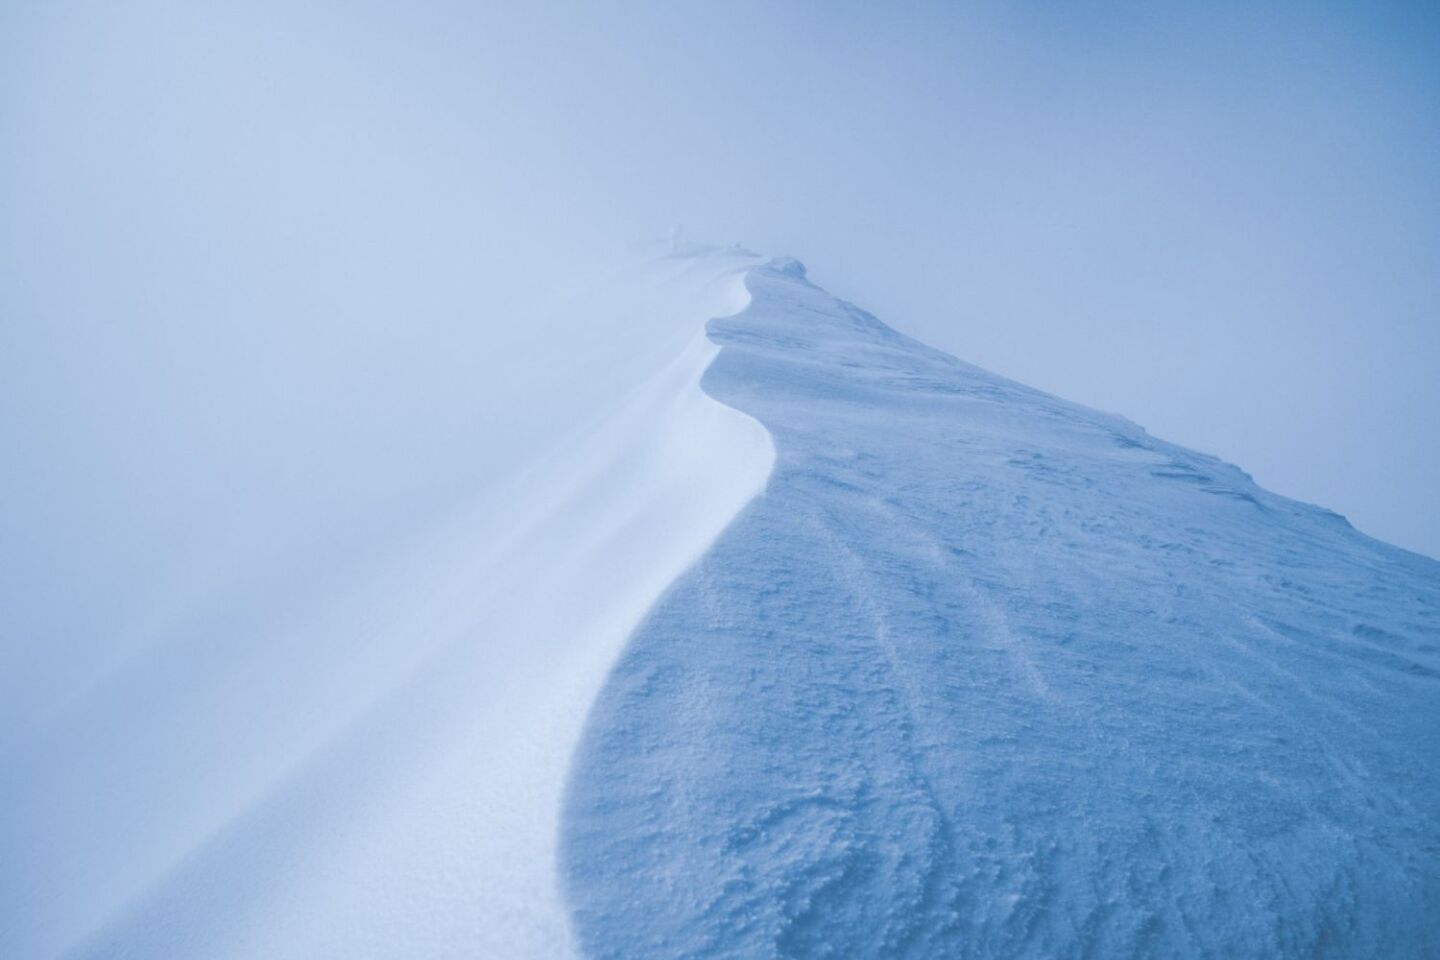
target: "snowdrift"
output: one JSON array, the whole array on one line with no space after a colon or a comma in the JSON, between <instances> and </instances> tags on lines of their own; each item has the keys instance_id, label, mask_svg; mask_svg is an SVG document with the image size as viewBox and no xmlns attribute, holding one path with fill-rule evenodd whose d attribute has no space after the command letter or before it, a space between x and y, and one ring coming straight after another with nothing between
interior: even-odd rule
<instances>
[{"instance_id":1,"label":"snowdrift","mask_svg":"<svg viewBox=\"0 0 1440 960\"><path fill-rule=\"evenodd\" d=\"M334 588L311 583L298 613L285 596L245 618L260 628L180 638L147 651L56 712L5 754L0 789L0 949L2 957L458 957L557 958L571 954L568 919L555 872L559 811L568 762L589 707L628 635L663 590L762 486L774 457L768 434L751 418L704 395L698 381L719 348L704 336L704 321L744 306L743 253L663 260L594 292L610 305L602 315L583 311L563 329L596 363L576 370L572 394L601 408L569 411L585 428L363 577ZM619 354L637 378L622 391L609 389ZM519 407L492 415L525 418Z\"/></svg>"},{"instance_id":2,"label":"snowdrift","mask_svg":"<svg viewBox=\"0 0 1440 960\"><path fill-rule=\"evenodd\" d=\"M1333 513L1265 492L1236 467L1152 438L1134 424L1023 387L914 342L808 282L803 265L730 250L664 258L615 282L597 307L545 327L570 388L544 402L484 412L554 447L377 558L268 595L234 592L195 630L159 638L63 696L46 688L0 748L0 956L352 958L1161 957L1434 957L1440 946L1440 564L1364 537Z\"/></svg>"},{"instance_id":3,"label":"snowdrift","mask_svg":"<svg viewBox=\"0 0 1440 960\"><path fill-rule=\"evenodd\" d=\"M1437 957L1440 946L1440 564L1366 538L1333 513L1272 495L1231 465L1151 438L1133 424L1046 396L922 346L808 283L794 260L750 272L751 306L709 327L724 349L703 380L707 392L759 420L776 440L777 466L766 488L645 620L599 699L571 778L563 852L580 941L593 958L682 957Z\"/></svg>"}]
</instances>

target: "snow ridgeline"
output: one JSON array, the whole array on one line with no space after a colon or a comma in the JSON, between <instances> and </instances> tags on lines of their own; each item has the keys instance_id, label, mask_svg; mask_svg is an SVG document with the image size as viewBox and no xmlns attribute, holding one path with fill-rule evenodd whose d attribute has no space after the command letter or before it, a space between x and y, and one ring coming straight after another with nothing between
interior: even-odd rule
<instances>
[{"instance_id":1,"label":"snow ridgeline","mask_svg":"<svg viewBox=\"0 0 1440 960\"><path fill-rule=\"evenodd\" d=\"M756 259L733 252L696 259L667 258L625 279L603 316L580 313L563 325L594 359L579 370L610 409L570 411L590 428L373 572L342 589L299 583L295 598L248 598L241 626L161 641L26 734L3 755L0 789L0 956L17 960L56 957L356 958L427 957L562 958L574 952L554 866L563 786L585 715L626 639L658 596L761 488L774 460L768 435L754 420L702 394L698 381L719 348L704 336L704 321L745 306L742 271ZM624 395L606 386L602 345L635 376Z\"/></svg>"},{"instance_id":2,"label":"snow ridgeline","mask_svg":"<svg viewBox=\"0 0 1440 960\"><path fill-rule=\"evenodd\" d=\"M794 260L750 271L751 306L709 327L723 349L702 382L706 392L759 420L774 438L778 461L767 487L665 595L626 647L589 720L567 795L563 857L577 934L587 955L600 959L793 957L1436 957L1440 946L1440 564L1364 537L1333 513L1265 492L1234 466L1154 439L1133 424L1027 389L918 344L808 283Z\"/></svg>"},{"instance_id":3,"label":"snow ridgeline","mask_svg":"<svg viewBox=\"0 0 1440 960\"><path fill-rule=\"evenodd\" d=\"M644 292L557 329L607 358L582 369L593 427L384 564L340 586L300 582L286 598L230 596L212 631L165 638L10 739L0 760L0 952L4 957L692 957L1434 956L1440 937L1440 565L1362 537L1335 515L1264 492L1233 466L1153 439L1134 425L1016 385L916 343L808 283L800 263L729 252L667 259L635 279Z\"/></svg>"}]
</instances>

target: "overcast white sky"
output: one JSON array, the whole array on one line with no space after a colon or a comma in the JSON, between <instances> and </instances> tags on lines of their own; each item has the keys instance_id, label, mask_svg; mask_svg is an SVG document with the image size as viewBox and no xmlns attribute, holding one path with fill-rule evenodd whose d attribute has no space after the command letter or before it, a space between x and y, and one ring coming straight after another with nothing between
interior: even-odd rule
<instances>
[{"instance_id":1,"label":"overcast white sky","mask_svg":"<svg viewBox=\"0 0 1440 960\"><path fill-rule=\"evenodd\" d=\"M1329 506L1378 537L1440 557L1440 31L1422 4L913 4L799 3L502 5L421 1L408 3L7 3L0 11L0 497L0 573L8 581L11 627L54 630L70 584L88 584L93 614L69 613L77 631L109 616L137 582L104 570L181 570L207 549L215 557L268 523L320 542L339 516L374 516L377 503L443 497L405 466L506 428L489 400L527 385L506 356L519 293L604 264L612 251L684 224L690 236L804 258L815 280L934 346L1042 389L1128 416L1160 436L1233 460L1272 490Z\"/></svg>"}]
</instances>

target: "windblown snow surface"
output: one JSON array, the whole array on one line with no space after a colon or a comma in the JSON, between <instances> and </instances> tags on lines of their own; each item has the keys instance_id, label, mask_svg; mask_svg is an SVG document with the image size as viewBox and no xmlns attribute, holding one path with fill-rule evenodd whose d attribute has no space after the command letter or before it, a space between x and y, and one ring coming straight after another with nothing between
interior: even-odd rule
<instances>
[{"instance_id":1,"label":"windblown snow surface","mask_svg":"<svg viewBox=\"0 0 1440 960\"><path fill-rule=\"evenodd\" d=\"M1440 945L1440 564L1362 537L1337 515L1264 492L1236 468L1153 439L1135 426L1008 382L913 342L809 283L800 264L729 251L665 259L625 280L631 289L556 326L555 356L579 357L557 402L491 411L521 433L553 431L553 420L589 425L385 555L271 594L235 589L186 623L115 658L94 679L59 653L34 680L3 678L27 698L0 743L0 958L383 958L1152 957L1435 957Z\"/></svg>"},{"instance_id":2,"label":"windblown snow surface","mask_svg":"<svg viewBox=\"0 0 1440 960\"><path fill-rule=\"evenodd\" d=\"M1235 466L1156 440L1128 421L1073 405L986 373L906 338L807 282L798 262L777 261L749 273L750 307L709 327L723 350L702 381L707 393L759 420L774 438L778 459L767 486L645 619L598 699L570 776L561 855L580 944L595 958L937 957L1440 957L1440 564L1361 536L1338 515L1265 492Z\"/></svg>"},{"instance_id":3,"label":"windblown snow surface","mask_svg":"<svg viewBox=\"0 0 1440 960\"><path fill-rule=\"evenodd\" d=\"M235 595L189 630L159 640L11 736L0 758L0 958L191 958L564 958L574 951L556 872L558 826L568 762L591 704L624 643L656 598L762 487L774 458L769 436L753 419L704 395L698 380L719 348L703 335L707 319L742 308L747 298L740 271L756 259L727 252L701 259L668 258L591 288L574 313L551 324L566 338L552 349L584 353L558 411L586 428L380 561L336 584L306 579L273 596ZM548 429L521 398L489 414Z\"/></svg>"}]
</instances>

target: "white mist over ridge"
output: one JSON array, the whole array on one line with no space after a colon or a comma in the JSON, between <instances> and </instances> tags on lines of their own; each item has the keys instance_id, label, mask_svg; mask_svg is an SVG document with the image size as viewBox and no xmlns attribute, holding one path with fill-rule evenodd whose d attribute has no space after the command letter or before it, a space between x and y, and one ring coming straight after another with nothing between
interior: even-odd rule
<instances>
[{"instance_id":1,"label":"white mist over ridge","mask_svg":"<svg viewBox=\"0 0 1440 960\"><path fill-rule=\"evenodd\" d=\"M1396 0L1365 4L996 3L693 3L489 2L102 1L0 6L0 107L9 149L0 152L0 438L26 469L0 474L0 493L33 505L5 516L0 556L17 621L43 627L54 582L102 580L118 556L82 558L145 532L175 555L203 551L210 529L186 543L185 523L204 511L184 482L164 491L191 515L170 522L122 493L190 468L201 491L217 484L203 461L164 464L172 431L203 447L208 407L247 376L257 382L260 424L287 400L298 417L317 417L331 396L306 373L331 361L314 339L351 363L426 343L438 318L461 319L516 272L549 284L613 240L662 236L678 220L705 237L803 253L814 277L918 339L1038 388L1136 418L1159 434L1243 464L1271 489L1330 506L1379 537L1440 556L1440 411L1440 184L1430 159L1440 154L1440 33L1435 5ZM212 349L231 360L236 378L187 378ZM88 476L108 485L116 510L99 509ZM224 430L246 436L246 406L236 405ZM242 459L231 487L254 488ZM289 495L282 476L260 494Z\"/></svg>"},{"instance_id":2,"label":"white mist over ridge","mask_svg":"<svg viewBox=\"0 0 1440 960\"><path fill-rule=\"evenodd\" d=\"M698 381L718 348L704 337L704 322L744 306L741 272L755 258L735 252L697 259L660 259L584 285L559 307L516 304L510 320L544 325L545 359L517 351L509 358L535 380L503 391L487 418L551 441L552 450L511 463L508 473L448 509L417 510L409 530L351 543L360 556L318 571L295 571L279 589L257 593L244 582L217 580L203 590L211 606L194 626L145 637L128 659L38 708L8 737L0 783L0 953L7 957L95 956L320 957L564 957L570 950L566 914L554 873L561 789L583 718L623 642L652 602L762 485L774 453L756 422L702 394ZM43 694L63 667L91 673L113 653L114 636L96 633L83 657L6 678L18 690L35 678ZM453 457L405 461L421 477L453 468Z\"/></svg>"}]
</instances>

